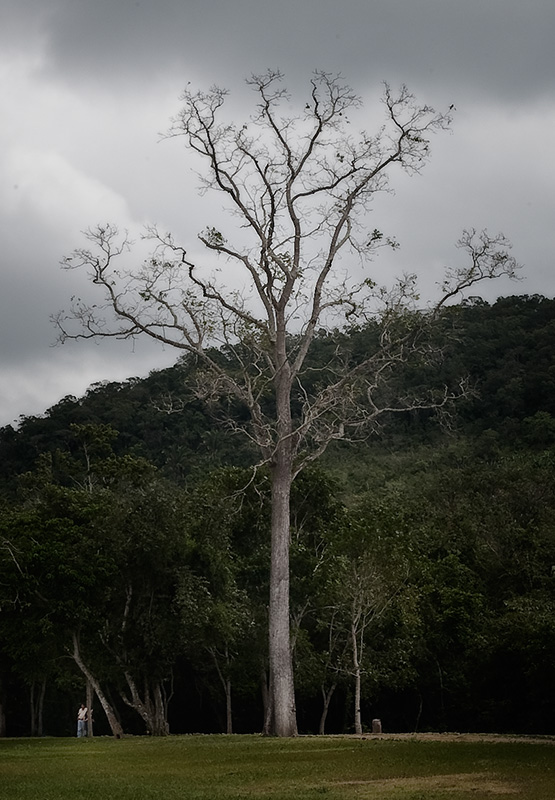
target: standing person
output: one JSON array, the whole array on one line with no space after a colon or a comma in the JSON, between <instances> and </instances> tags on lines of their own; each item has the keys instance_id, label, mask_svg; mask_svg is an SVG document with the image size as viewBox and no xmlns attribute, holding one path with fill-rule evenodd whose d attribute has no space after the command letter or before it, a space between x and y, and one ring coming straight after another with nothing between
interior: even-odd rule
<instances>
[{"instance_id":1,"label":"standing person","mask_svg":"<svg viewBox=\"0 0 555 800\"><path fill-rule=\"evenodd\" d=\"M87 733L87 707L82 703L78 711L77 720L77 737L86 737Z\"/></svg>"}]
</instances>

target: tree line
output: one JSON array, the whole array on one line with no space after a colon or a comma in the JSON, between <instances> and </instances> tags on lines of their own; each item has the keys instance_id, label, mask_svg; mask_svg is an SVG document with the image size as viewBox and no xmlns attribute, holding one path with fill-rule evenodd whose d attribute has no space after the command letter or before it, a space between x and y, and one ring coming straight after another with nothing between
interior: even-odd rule
<instances>
[{"instance_id":1,"label":"tree line","mask_svg":"<svg viewBox=\"0 0 555 800\"><path fill-rule=\"evenodd\" d=\"M362 731L378 716L388 730L442 729L552 732L555 544L553 536L554 393L549 390L553 371L555 302L537 296L504 298L491 305L476 298L450 309L441 323L456 331L443 361L411 363L397 380L415 388L466 374L473 391L448 414L412 409L383 421L383 430L357 445L335 444L319 464L300 473L291 486L291 641L300 732ZM95 724L98 732L124 732L263 731L269 727L268 615L271 478L266 468L252 469L252 452L218 419L218 403L209 411L193 392L195 361L185 357L172 368L139 380L93 386L83 398L66 398L43 415L1 430L0 585L0 729L5 735L72 733L74 709L89 682L95 692ZM347 335L353 354L371 349L376 330L370 325L318 334L310 357L315 365L327 363L327 350Z\"/></svg>"}]
</instances>

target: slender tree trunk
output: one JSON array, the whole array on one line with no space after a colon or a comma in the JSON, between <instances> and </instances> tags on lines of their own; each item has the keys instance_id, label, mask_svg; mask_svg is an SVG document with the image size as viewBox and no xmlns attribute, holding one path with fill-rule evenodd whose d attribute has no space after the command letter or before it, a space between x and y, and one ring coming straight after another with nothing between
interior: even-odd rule
<instances>
[{"instance_id":1,"label":"slender tree trunk","mask_svg":"<svg viewBox=\"0 0 555 800\"><path fill-rule=\"evenodd\" d=\"M352 649L353 663L353 672L355 680L354 711L354 728L356 734L362 734L361 709L361 672L358 649L356 625L353 621L351 628Z\"/></svg>"},{"instance_id":2,"label":"slender tree trunk","mask_svg":"<svg viewBox=\"0 0 555 800\"><path fill-rule=\"evenodd\" d=\"M106 716L114 737L120 739L123 735L123 730L117 718L113 709L103 692L99 683L90 672L80 656L79 645L77 634L73 632L73 651L72 655L77 665L86 678L91 684L101 704Z\"/></svg>"},{"instance_id":3,"label":"slender tree trunk","mask_svg":"<svg viewBox=\"0 0 555 800\"><path fill-rule=\"evenodd\" d=\"M225 681L226 710L226 734L233 734L232 702L232 686L231 681L228 676Z\"/></svg>"},{"instance_id":4,"label":"slender tree trunk","mask_svg":"<svg viewBox=\"0 0 555 800\"><path fill-rule=\"evenodd\" d=\"M272 710L271 691L269 683L269 679L265 667L262 667L260 675L260 679L263 707L263 724L262 731L263 735L271 735L272 729Z\"/></svg>"},{"instance_id":5,"label":"slender tree trunk","mask_svg":"<svg viewBox=\"0 0 555 800\"><path fill-rule=\"evenodd\" d=\"M30 729L30 733L31 737L35 737L37 734L36 710L35 695L35 690L36 682L33 680L31 683L29 691Z\"/></svg>"},{"instance_id":6,"label":"slender tree trunk","mask_svg":"<svg viewBox=\"0 0 555 800\"><path fill-rule=\"evenodd\" d=\"M321 688L323 699L323 707L319 725L319 734L324 736L325 732L325 726L330 703L334 692L338 683L334 682L327 691L323 684Z\"/></svg>"},{"instance_id":7,"label":"slender tree trunk","mask_svg":"<svg viewBox=\"0 0 555 800\"><path fill-rule=\"evenodd\" d=\"M46 688L46 678L44 678L41 687L39 698L38 710L37 721L37 735L42 738L43 735L44 703Z\"/></svg>"},{"instance_id":8,"label":"slender tree trunk","mask_svg":"<svg viewBox=\"0 0 555 800\"><path fill-rule=\"evenodd\" d=\"M421 693L420 692L418 693L419 699L419 705L414 727L415 734L418 730L423 708L423 698Z\"/></svg>"},{"instance_id":9,"label":"slender tree trunk","mask_svg":"<svg viewBox=\"0 0 555 800\"><path fill-rule=\"evenodd\" d=\"M38 736L39 737L43 735L43 711L46 686L46 678L44 678L40 685L40 690L37 697L36 691L37 681L32 681L30 689L30 705L31 727L31 736L33 737Z\"/></svg>"},{"instance_id":10,"label":"slender tree trunk","mask_svg":"<svg viewBox=\"0 0 555 800\"><path fill-rule=\"evenodd\" d=\"M163 708L163 716L164 720L168 720L168 713L169 703L173 697L174 691L174 680L173 671L172 669L169 688L169 693L166 689L164 683L159 684ZM168 726L167 724L169 734L169 723Z\"/></svg>"},{"instance_id":11,"label":"slender tree trunk","mask_svg":"<svg viewBox=\"0 0 555 800\"><path fill-rule=\"evenodd\" d=\"M218 658L217 652L215 648L209 648L209 651L212 656L218 676L223 688L224 692L226 707L226 734L233 734L232 707L232 688L231 679L229 678L230 660L228 649L226 645L225 652L225 663L226 669L225 674L222 672Z\"/></svg>"}]
</instances>

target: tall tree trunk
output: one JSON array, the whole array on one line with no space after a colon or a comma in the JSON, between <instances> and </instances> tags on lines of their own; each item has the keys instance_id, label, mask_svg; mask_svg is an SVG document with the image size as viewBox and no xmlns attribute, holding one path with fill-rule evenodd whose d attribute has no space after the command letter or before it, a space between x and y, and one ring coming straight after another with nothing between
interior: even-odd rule
<instances>
[{"instance_id":1,"label":"tall tree trunk","mask_svg":"<svg viewBox=\"0 0 555 800\"><path fill-rule=\"evenodd\" d=\"M289 441L278 444L276 461L272 473L272 516L270 594L269 615L269 650L271 695L273 719L273 734L284 737L297 735L297 730L290 632L289 593L290 497L291 485L291 462Z\"/></svg>"},{"instance_id":2,"label":"tall tree trunk","mask_svg":"<svg viewBox=\"0 0 555 800\"><path fill-rule=\"evenodd\" d=\"M219 663L218 654L215 648L208 648L213 659L220 682L224 691L226 707L226 734L233 734L232 707L232 687L231 680L229 676L230 662L229 652L227 646L224 653L225 661L225 674L223 673Z\"/></svg>"},{"instance_id":3,"label":"tall tree trunk","mask_svg":"<svg viewBox=\"0 0 555 800\"><path fill-rule=\"evenodd\" d=\"M356 623L353 621L351 628L352 649L353 663L353 672L355 680L354 713L354 728L356 734L362 734L361 709L361 672L358 649Z\"/></svg>"},{"instance_id":4,"label":"tall tree trunk","mask_svg":"<svg viewBox=\"0 0 555 800\"><path fill-rule=\"evenodd\" d=\"M39 698L38 710L37 721L37 735L42 738L43 735L43 729L44 707L44 703L46 688L46 678L44 678L41 687Z\"/></svg>"},{"instance_id":5,"label":"tall tree trunk","mask_svg":"<svg viewBox=\"0 0 555 800\"><path fill-rule=\"evenodd\" d=\"M226 710L226 734L233 734L232 700L232 686L231 681L228 676L225 681Z\"/></svg>"},{"instance_id":6,"label":"tall tree trunk","mask_svg":"<svg viewBox=\"0 0 555 800\"><path fill-rule=\"evenodd\" d=\"M287 359L286 336L286 326L282 307L278 314L279 319L276 346L276 359L277 371L275 381L277 428L277 439L271 466L271 503L272 507L271 524L271 553L269 619L269 656L272 717L272 731L276 736L285 737L297 735L296 714L290 628L290 500L293 470L293 455L291 401L291 370Z\"/></svg>"},{"instance_id":7,"label":"tall tree trunk","mask_svg":"<svg viewBox=\"0 0 555 800\"><path fill-rule=\"evenodd\" d=\"M34 738L37 734L36 710L35 695L35 691L36 681L32 680L29 690L29 699L30 721L30 736Z\"/></svg>"},{"instance_id":8,"label":"tall tree trunk","mask_svg":"<svg viewBox=\"0 0 555 800\"><path fill-rule=\"evenodd\" d=\"M91 682L87 679L86 694L86 703L88 711L87 714L87 737L92 738L94 734L93 729L93 688Z\"/></svg>"},{"instance_id":9,"label":"tall tree trunk","mask_svg":"<svg viewBox=\"0 0 555 800\"><path fill-rule=\"evenodd\" d=\"M115 714L114 710L104 694L99 683L84 663L80 653L77 634L73 632L73 650L72 655L77 665L86 678L91 684L101 704L106 716L114 737L120 739L123 735L123 730Z\"/></svg>"}]
</instances>

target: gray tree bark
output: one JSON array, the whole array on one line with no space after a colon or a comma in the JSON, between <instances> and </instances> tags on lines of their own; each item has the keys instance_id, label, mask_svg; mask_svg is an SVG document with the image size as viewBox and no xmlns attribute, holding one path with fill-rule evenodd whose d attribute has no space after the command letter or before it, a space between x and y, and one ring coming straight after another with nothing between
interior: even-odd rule
<instances>
[{"instance_id":1,"label":"gray tree bark","mask_svg":"<svg viewBox=\"0 0 555 800\"><path fill-rule=\"evenodd\" d=\"M145 679L144 694L144 698L141 698L134 678L126 671L125 676L131 695L131 699L128 698L125 693L121 692L121 696L124 702L138 713L144 721L148 732L154 736L166 736L169 732L169 728L166 716L166 710L163 698L162 690L159 681L153 681L151 689Z\"/></svg>"},{"instance_id":2,"label":"gray tree bark","mask_svg":"<svg viewBox=\"0 0 555 800\"><path fill-rule=\"evenodd\" d=\"M358 648L357 637L357 628L354 621L351 628L352 649L353 667L353 671L355 682L354 707L354 729L356 734L362 734L361 709L361 671Z\"/></svg>"},{"instance_id":3,"label":"gray tree bark","mask_svg":"<svg viewBox=\"0 0 555 800\"><path fill-rule=\"evenodd\" d=\"M291 481L290 471L283 458L279 458L273 472L272 489L271 573L270 578L269 641L270 683L273 722L273 732L279 736L292 736L297 734L289 617L289 539L290 535L289 504Z\"/></svg>"},{"instance_id":4,"label":"gray tree bark","mask_svg":"<svg viewBox=\"0 0 555 800\"><path fill-rule=\"evenodd\" d=\"M285 737L297 735L296 711L290 629L290 500L293 471L291 401L291 381L285 346L285 329L278 336L278 350L277 359L279 366L276 377L277 439L276 451L271 468L272 489L270 590L269 621L269 653L271 697L273 720L272 730L275 735Z\"/></svg>"},{"instance_id":5,"label":"gray tree bark","mask_svg":"<svg viewBox=\"0 0 555 800\"><path fill-rule=\"evenodd\" d=\"M86 696L86 703L88 711L87 714L87 737L92 738L94 734L93 727L93 703L94 693L93 688L91 682L87 679Z\"/></svg>"}]
</instances>

